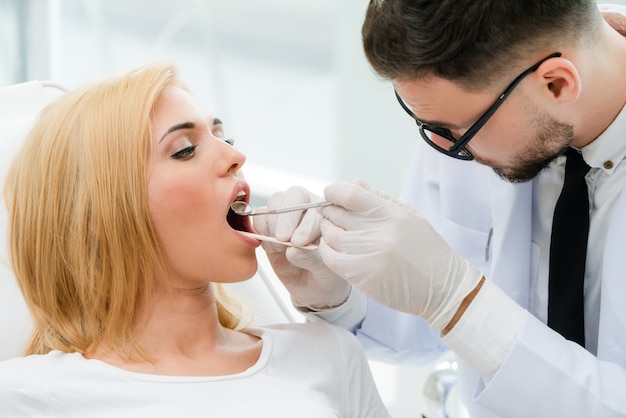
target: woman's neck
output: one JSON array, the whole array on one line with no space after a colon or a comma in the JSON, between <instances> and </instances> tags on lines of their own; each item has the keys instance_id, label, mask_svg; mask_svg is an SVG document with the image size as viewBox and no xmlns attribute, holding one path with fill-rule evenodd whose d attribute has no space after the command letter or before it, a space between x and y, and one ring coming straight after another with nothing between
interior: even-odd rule
<instances>
[{"instance_id":1,"label":"woman's neck","mask_svg":"<svg viewBox=\"0 0 626 418\"><path fill-rule=\"evenodd\" d=\"M155 288L153 294L135 335L136 341L146 357L146 361L127 361L113 354L111 358L93 356L108 363L129 370L145 373L171 375L227 375L241 372L252 366L258 359L261 351L262 343L258 337L224 328L219 322L213 287L209 284L198 289L162 288Z\"/></svg>"}]
</instances>

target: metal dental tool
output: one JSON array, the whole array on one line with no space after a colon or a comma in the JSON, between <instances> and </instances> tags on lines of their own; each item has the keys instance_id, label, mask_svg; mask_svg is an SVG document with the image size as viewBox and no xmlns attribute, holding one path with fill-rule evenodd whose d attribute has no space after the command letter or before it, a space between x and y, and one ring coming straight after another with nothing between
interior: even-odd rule
<instances>
[{"instance_id":1,"label":"metal dental tool","mask_svg":"<svg viewBox=\"0 0 626 418\"><path fill-rule=\"evenodd\" d=\"M331 205L333 204L325 201L321 201L297 205L270 210L267 209L257 210L250 204L244 201L234 201L230 207L234 213L241 216L249 216L269 214L277 214L300 210Z\"/></svg>"},{"instance_id":2,"label":"metal dental tool","mask_svg":"<svg viewBox=\"0 0 626 418\"><path fill-rule=\"evenodd\" d=\"M297 246L290 242L284 241L280 241L273 237L266 236L248 232L246 231L239 231L239 233L261 241L265 241L280 245L289 246L302 249L309 250L315 250L319 247L315 244L311 244L303 246Z\"/></svg>"}]
</instances>

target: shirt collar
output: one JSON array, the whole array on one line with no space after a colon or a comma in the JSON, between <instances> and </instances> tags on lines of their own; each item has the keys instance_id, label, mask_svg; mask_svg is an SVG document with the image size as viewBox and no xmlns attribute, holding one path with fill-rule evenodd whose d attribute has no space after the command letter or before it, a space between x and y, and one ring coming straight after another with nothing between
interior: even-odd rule
<instances>
[{"instance_id":1,"label":"shirt collar","mask_svg":"<svg viewBox=\"0 0 626 418\"><path fill-rule=\"evenodd\" d=\"M626 155L626 105L604 132L593 141L581 149L583 158L590 167L601 169L610 175L615 171L618 165Z\"/></svg>"}]
</instances>

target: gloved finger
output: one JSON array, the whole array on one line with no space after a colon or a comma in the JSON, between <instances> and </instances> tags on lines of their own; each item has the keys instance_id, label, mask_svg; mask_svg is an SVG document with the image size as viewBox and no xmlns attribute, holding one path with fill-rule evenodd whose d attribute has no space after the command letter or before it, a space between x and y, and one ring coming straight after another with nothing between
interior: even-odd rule
<instances>
[{"instance_id":1,"label":"gloved finger","mask_svg":"<svg viewBox=\"0 0 626 418\"><path fill-rule=\"evenodd\" d=\"M346 182L337 182L327 186L324 190L325 200L354 212L365 212L375 209L384 203L385 199L377 194L372 192L369 188L365 188L361 184ZM332 208L332 206L328 206L321 209L320 213L325 216L326 210Z\"/></svg>"},{"instance_id":2,"label":"gloved finger","mask_svg":"<svg viewBox=\"0 0 626 418\"><path fill-rule=\"evenodd\" d=\"M252 222L253 227L256 232L262 235L270 236L275 237L276 221L276 217L269 215L258 215L256 216L250 217ZM268 200L265 206L258 209L268 209L272 206L280 206L283 199L285 193L281 191L272 194Z\"/></svg>"},{"instance_id":3,"label":"gloved finger","mask_svg":"<svg viewBox=\"0 0 626 418\"><path fill-rule=\"evenodd\" d=\"M267 241L262 241L262 245L261 245L263 249L268 255L273 254L283 254L283 258L287 247L285 245L277 244Z\"/></svg>"},{"instance_id":4,"label":"gloved finger","mask_svg":"<svg viewBox=\"0 0 626 418\"><path fill-rule=\"evenodd\" d=\"M382 198L386 200L395 201L395 199L390 196L382 191L373 187L363 180L361 179L356 179L353 184L359 185L359 186L375 195Z\"/></svg>"},{"instance_id":5,"label":"gloved finger","mask_svg":"<svg viewBox=\"0 0 626 418\"><path fill-rule=\"evenodd\" d=\"M323 219L331 222L336 226L346 230L356 230L360 229L359 220L364 218L360 213L350 211L340 206L334 205L336 206L329 206L318 209L318 212ZM323 221L320 222L320 226L321 224Z\"/></svg>"},{"instance_id":6,"label":"gloved finger","mask_svg":"<svg viewBox=\"0 0 626 418\"><path fill-rule=\"evenodd\" d=\"M275 225L273 225L274 219L270 216L261 215L252 217L252 224L254 232L262 235L269 236L274 236L274 229ZM285 245L276 244L266 241L262 241L262 247L267 254L280 253L285 253Z\"/></svg>"},{"instance_id":7,"label":"gloved finger","mask_svg":"<svg viewBox=\"0 0 626 418\"><path fill-rule=\"evenodd\" d=\"M320 228L319 226L322 219L321 215L315 210L307 210L304 215L299 225L298 225L291 238L292 243L297 246L303 246L317 242L321 235Z\"/></svg>"},{"instance_id":8,"label":"gloved finger","mask_svg":"<svg viewBox=\"0 0 626 418\"><path fill-rule=\"evenodd\" d=\"M282 241L289 241L294 230L297 226L301 216L301 212L289 212L291 213L277 214L257 215L253 217L253 223L255 231L263 235L274 237ZM265 206L259 209L276 209L295 204L301 203L307 197L299 197L300 191L291 189L286 192L280 191L275 193L270 196ZM295 201L299 203L289 203Z\"/></svg>"},{"instance_id":9,"label":"gloved finger","mask_svg":"<svg viewBox=\"0 0 626 418\"><path fill-rule=\"evenodd\" d=\"M329 219L324 219L320 224L320 229L322 236L319 245L323 243L339 253L348 254L357 254L366 257L379 251L382 246L386 246L376 232L371 230L362 231L358 230L347 230L335 224Z\"/></svg>"},{"instance_id":10,"label":"gloved finger","mask_svg":"<svg viewBox=\"0 0 626 418\"><path fill-rule=\"evenodd\" d=\"M285 257L285 252L281 253L268 253L268 258L277 276L284 285L288 287L295 285L299 285L302 269L294 265Z\"/></svg>"},{"instance_id":11,"label":"gloved finger","mask_svg":"<svg viewBox=\"0 0 626 418\"><path fill-rule=\"evenodd\" d=\"M278 214L264 215L273 218L267 222L273 225L272 232L274 237L282 241L291 241L293 233L300 224L302 220L304 211L295 211ZM278 209L284 207L306 203L317 200L316 196L311 193L303 187L293 186L283 193L273 195L268 201L267 205L269 209Z\"/></svg>"},{"instance_id":12,"label":"gloved finger","mask_svg":"<svg viewBox=\"0 0 626 418\"><path fill-rule=\"evenodd\" d=\"M250 217L251 222L254 232L259 234L268 236L272 236L271 226L269 223L270 219L269 216L260 215L258 216Z\"/></svg>"},{"instance_id":13,"label":"gloved finger","mask_svg":"<svg viewBox=\"0 0 626 418\"><path fill-rule=\"evenodd\" d=\"M359 255L348 254L338 251L334 248L323 238L320 242L318 249L319 254L323 262L329 269L352 285L357 287L362 284L360 278L366 276L367 271L360 271L363 269L368 269L367 263L363 263L363 258Z\"/></svg>"},{"instance_id":14,"label":"gloved finger","mask_svg":"<svg viewBox=\"0 0 626 418\"><path fill-rule=\"evenodd\" d=\"M393 202L381 199L382 198L375 198L379 200L378 204L370 207L372 209L365 211L358 211L350 210L338 205L327 206L319 209L318 212L324 218L331 221L335 225L348 231L357 231L367 229L371 229L372 225L376 223L384 227L393 215L379 209L393 205Z\"/></svg>"},{"instance_id":15,"label":"gloved finger","mask_svg":"<svg viewBox=\"0 0 626 418\"><path fill-rule=\"evenodd\" d=\"M287 260L297 267L308 270L314 272L325 268L325 267L318 250L307 250L301 249L294 247L289 247L286 252L286 256Z\"/></svg>"}]
</instances>

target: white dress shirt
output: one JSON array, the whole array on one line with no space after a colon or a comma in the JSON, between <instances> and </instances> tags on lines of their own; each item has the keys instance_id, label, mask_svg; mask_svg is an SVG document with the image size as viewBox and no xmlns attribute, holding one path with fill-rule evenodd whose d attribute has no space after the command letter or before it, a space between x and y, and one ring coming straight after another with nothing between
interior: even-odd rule
<instances>
[{"instance_id":1,"label":"white dress shirt","mask_svg":"<svg viewBox=\"0 0 626 418\"><path fill-rule=\"evenodd\" d=\"M595 355L597 350L598 330L600 307L600 279L602 275L602 260L611 212L626 182L626 166L623 162L626 152L626 111L623 109L611 126L593 142L582 149L582 154L585 161L591 168L586 177L589 196L590 224L586 263L584 292L585 340L587 350ZM549 253L553 212L564 181L564 173L565 157L560 157L553 166L536 178L533 190L533 229L532 233L533 249L537 251L535 262L536 270L531 276L530 311L543 322L547 324Z\"/></svg>"}]
</instances>

